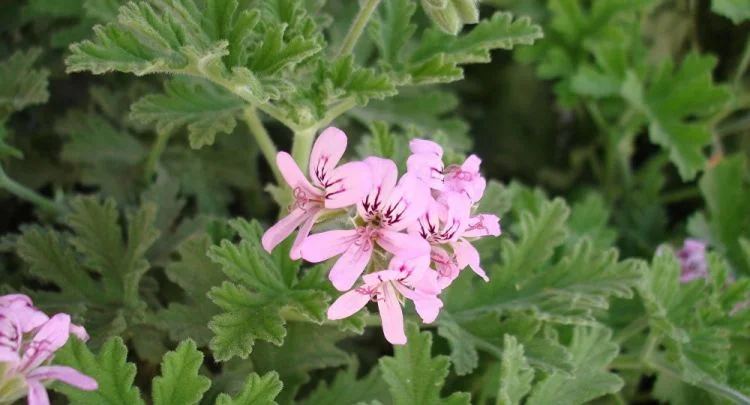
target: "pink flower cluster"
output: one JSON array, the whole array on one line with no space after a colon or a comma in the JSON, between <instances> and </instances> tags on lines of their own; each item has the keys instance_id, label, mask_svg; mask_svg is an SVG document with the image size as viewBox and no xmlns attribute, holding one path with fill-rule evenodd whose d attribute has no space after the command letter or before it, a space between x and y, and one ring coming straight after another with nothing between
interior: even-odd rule
<instances>
[{"instance_id":1,"label":"pink flower cluster","mask_svg":"<svg viewBox=\"0 0 750 405\"><path fill-rule=\"evenodd\" d=\"M411 300L423 322L430 323L434 321L443 305L438 296L467 266L487 282L487 275L480 265L479 254L470 242L478 238L500 235L499 217L489 214L473 214L474 208L482 197L487 181L479 174L480 159L472 154L462 165L444 166L442 148L432 141L417 139L410 141L411 156L407 160L407 172L399 178L396 164L391 160L372 156L360 161L338 165L346 149L347 137L340 129L330 127L322 132L313 147L309 165L310 182L287 152L279 152L276 163L293 192L294 201L289 208L289 215L267 230L262 239L262 245L269 252L299 227L298 233L290 253L291 258L319 263L338 256L330 271L329 278L336 289L347 292L337 299L328 310L328 319L342 319L356 313L371 300L377 302L386 339L393 344L404 344L406 340L401 305L406 300ZM326 231L310 235L312 228L320 218L328 218L349 215L350 227Z\"/></svg>"},{"instance_id":2,"label":"pink flower cluster","mask_svg":"<svg viewBox=\"0 0 750 405\"><path fill-rule=\"evenodd\" d=\"M66 343L71 333L84 341L89 337L82 327L72 324L69 314L57 314L50 318L33 306L29 297L21 294L0 296L0 403L11 403L27 395L29 405L50 405L44 382L58 380L83 390L96 390L98 386L95 380L69 367L48 365L55 352Z\"/></svg>"},{"instance_id":3,"label":"pink flower cluster","mask_svg":"<svg viewBox=\"0 0 750 405\"><path fill-rule=\"evenodd\" d=\"M708 277L708 269L706 257L706 243L701 240L688 238L684 241L683 246L676 254L681 264L681 282L685 283L695 279Z\"/></svg>"}]
</instances>

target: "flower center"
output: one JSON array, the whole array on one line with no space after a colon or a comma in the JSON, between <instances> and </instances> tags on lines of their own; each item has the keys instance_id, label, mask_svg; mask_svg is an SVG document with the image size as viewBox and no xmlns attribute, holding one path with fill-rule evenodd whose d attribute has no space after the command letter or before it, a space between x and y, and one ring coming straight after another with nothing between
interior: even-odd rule
<instances>
[{"instance_id":1,"label":"flower center","mask_svg":"<svg viewBox=\"0 0 750 405\"><path fill-rule=\"evenodd\" d=\"M317 196L308 194L303 188L298 186L294 188L293 192L294 202L288 206L288 210L291 211L298 208L303 210L305 213L310 208L314 206L322 205L323 200Z\"/></svg>"}]
</instances>

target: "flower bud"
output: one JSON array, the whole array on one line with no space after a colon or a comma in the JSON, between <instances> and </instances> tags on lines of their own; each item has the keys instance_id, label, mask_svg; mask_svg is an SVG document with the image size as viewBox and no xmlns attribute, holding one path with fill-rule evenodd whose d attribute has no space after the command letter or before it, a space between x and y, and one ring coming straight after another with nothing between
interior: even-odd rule
<instances>
[{"instance_id":1,"label":"flower bud","mask_svg":"<svg viewBox=\"0 0 750 405\"><path fill-rule=\"evenodd\" d=\"M451 0L451 1L457 12L463 24L473 24L478 23L479 19L479 13L478 0Z\"/></svg>"},{"instance_id":2,"label":"flower bud","mask_svg":"<svg viewBox=\"0 0 750 405\"><path fill-rule=\"evenodd\" d=\"M461 29L463 25L462 20L452 2L448 0L444 1L436 0L422 0L422 5L425 12L434 24L443 31L451 35L456 35Z\"/></svg>"}]
</instances>

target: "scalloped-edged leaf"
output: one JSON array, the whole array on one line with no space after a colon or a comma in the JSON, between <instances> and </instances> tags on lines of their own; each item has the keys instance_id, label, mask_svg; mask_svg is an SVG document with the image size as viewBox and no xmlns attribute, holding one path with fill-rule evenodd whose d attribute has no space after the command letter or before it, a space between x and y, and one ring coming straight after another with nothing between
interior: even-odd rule
<instances>
[{"instance_id":1,"label":"scalloped-edged leaf","mask_svg":"<svg viewBox=\"0 0 750 405\"><path fill-rule=\"evenodd\" d=\"M733 21L734 24L739 24L746 20L750 20L750 2L743 0L711 0L711 10L716 13L728 18Z\"/></svg>"},{"instance_id":2,"label":"scalloped-edged leaf","mask_svg":"<svg viewBox=\"0 0 750 405\"><path fill-rule=\"evenodd\" d=\"M508 335L504 335L503 353L500 372L500 386L497 397L496 405L519 405L524 397L530 392L532 383L534 376L534 371L529 365L524 355L524 349L513 336Z\"/></svg>"},{"instance_id":3,"label":"scalloped-edged leaf","mask_svg":"<svg viewBox=\"0 0 750 405\"><path fill-rule=\"evenodd\" d=\"M325 77L326 83L330 85L330 90L340 98L347 97L354 97L359 105L366 105L369 99L382 99L397 94L394 84L388 75L376 72L374 69L359 67L355 66L353 55L347 55L330 64L321 74Z\"/></svg>"},{"instance_id":4,"label":"scalloped-edged leaf","mask_svg":"<svg viewBox=\"0 0 750 405\"><path fill-rule=\"evenodd\" d=\"M382 5L374 16L368 28L370 36L378 49L383 62L397 68L402 66L404 62L404 49L406 45L417 30L417 25L412 23L412 18L417 8L415 0L385 0Z\"/></svg>"},{"instance_id":5,"label":"scalloped-edged leaf","mask_svg":"<svg viewBox=\"0 0 750 405\"><path fill-rule=\"evenodd\" d=\"M203 363L204 355L198 350L194 341L186 339L175 350L167 353L163 358L160 375L153 380L152 395L154 405L192 405L198 403L211 384L211 380L204 376L199 375L199 370Z\"/></svg>"},{"instance_id":6,"label":"scalloped-edged leaf","mask_svg":"<svg viewBox=\"0 0 750 405\"><path fill-rule=\"evenodd\" d=\"M223 89L207 82L182 80L172 80L165 83L164 93L146 96L132 105L130 115L133 120L149 124L155 124L158 133L166 133L183 126L187 127L191 147L196 149L213 144L216 134L221 133L229 134L234 130L236 123L236 117L246 106L244 101Z\"/></svg>"},{"instance_id":7,"label":"scalloped-edged leaf","mask_svg":"<svg viewBox=\"0 0 750 405\"><path fill-rule=\"evenodd\" d=\"M711 143L712 136L704 119L723 105L729 100L729 90L724 86L718 86L713 83L712 72L717 63L717 59L692 52L685 57L678 69L670 59L666 60L658 69L648 85L634 72L628 73L622 89L622 96L633 106L648 118L650 139L668 150L672 161L677 167L683 180L691 180L704 166L707 161L702 149Z\"/></svg>"},{"instance_id":8,"label":"scalloped-edged leaf","mask_svg":"<svg viewBox=\"0 0 750 405\"><path fill-rule=\"evenodd\" d=\"M35 70L34 66L41 54L41 50L36 47L27 51L16 51L7 59L0 62L0 120L3 120L14 111L21 110L31 105L44 103L49 99L48 84L49 71L45 68Z\"/></svg>"},{"instance_id":9,"label":"scalloped-edged leaf","mask_svg":"<svg viewBox=\"0 0 750 405\"><path fill-rule=\"evenodd\" d=\"M394 347L394 356L381 358L379 363L383 373L383 377L388 385L395 405L470 404L470 397L469 393L457 392L445 398L441 398L440 392L448 374L449 360L446 356L440 356L433 357L431 353L432 345L432 334L428 332L420 332L414 324L409 324L406 331L407 337L407 344Z\"/></svg>"},{"instance_id":10,"label":"scalloped-edged leaf","mask_svg":"<svg viewBox=\"0 0 750 405\"><path fill-rule=\"evenodd\" d=\"M246 383L241 392L232 398L227 394L223 393L218 396L216 401L216 405L274 405L278 403L274 400L282 390L283 384L279 379L279 375L275 372L270 372L262 376L255 373L250 374Z\"/></svg>"},{"instance_id":11,"label":"scalloped-edged leaf","mask_svg":"<svg viewBox=\"0 0 750 405\"><path fill-rule=\"evenodd\" d=\"M95 379L98 384L98 389L93 391L82 391L66 384L58 384L54 385L55 390L62 392L74 403L78 404L103 405L145 405L138 388L133 384L136 373L135 365L127 362L127 348L120 337L115 337L108 340L95 356L87 347L85 343L73 338L62 348L56 352L54 362L57 364L71 367Z\"/></svg>"},{"instance_id":12,"label":"scalloped-edged leaf","mask_svg":"<svg viewBox=\"0 0 750 405\"><path fill-rule=\"evenodd\" d=\"M323 405L334 404L351 405L365 403L371 403L374 401L381 403L388 403L390 398L387 385L383 379L379 368L375 367L366 375L357 379L358 369L358 363L355 358L346 369L338 372L331 383L320 382L316 388L303 402L304 405Z\"/></svg>"}]
</instances>

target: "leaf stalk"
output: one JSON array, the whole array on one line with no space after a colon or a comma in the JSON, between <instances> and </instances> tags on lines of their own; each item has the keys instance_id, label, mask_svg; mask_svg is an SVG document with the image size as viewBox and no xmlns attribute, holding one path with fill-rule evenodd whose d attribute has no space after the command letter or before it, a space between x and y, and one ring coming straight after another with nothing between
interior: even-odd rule
<instances>
[{"instance_id":1,"label":"leaf stalk","mask_svg":"<svg viewBox=\"0 0 750 405\"><path fill-rule=\"evenodd\" d=\"M351 26L345 38L337 56L341 57L352 52L374 11L380 3L380 0L367 0L360 9Z\"/></svg>"}]
</instances>

